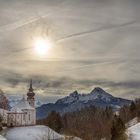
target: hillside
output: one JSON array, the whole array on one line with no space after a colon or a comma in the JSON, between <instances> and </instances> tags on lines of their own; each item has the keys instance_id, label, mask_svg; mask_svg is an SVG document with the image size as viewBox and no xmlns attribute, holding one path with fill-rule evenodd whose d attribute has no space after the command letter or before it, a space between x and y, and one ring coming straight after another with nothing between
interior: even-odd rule
<instances>
[{"instance_id":1,"label":"hillside","mask_svg":"<svg viewBox=\"0 0 140 140\"><path fill-rule=\"evenodd\" d=\"M128 138L129 136L128 140L140 140L140 123L137 123L137 124L129 128L128 129Z\"/></svg>"},{"instance_id":2,"label":"hillside","mask_svg":"<svg viewBox=\"0 0 140 140\"><path fill-rule=\"evenodd\" d=\"M48 138L53 139L62 138L65 136L62 136L59 134L55 132L51 129L45 126L31 126L27 127L17 127L9 129L6 133L5 136L7 140L45 140L45 139L47 140Z\"/></svg>"},{"instance_id":3,"label":"hillside","mask_svg":"<svg viewBox=\"0 0 140 140\"><path fill-rule=\"evenodd\" d=\"M7 140L2 136L0 135L0 140Z\"/></svg>"},{"instance_id":4,"label":"hillside","mask_svg":"<svg viewBox=\"0 0 140 140\"><path fill-rule=\"evenodd\" d=\"M59 114L65 114L67 112L71 112L82 109L83 108L90 106L95 106L99 107L104 108L109 106L113 108L114 111L119 110L120 107L126 104L130 104L131 102L132 101L120 98L115 97L108 93L102 89L98 87L97 87L90 92L91 93L85 94L80 94L76 91L75 91L72 93L70 95L58 100L54 103L45 104L37 108L37 119L41 119L46 117L50 111L54 110L61 113Z\"/></svg>"},{"instance_id":5,"label":"hillside","mask_svg":"<svg viewBox=\"0 0 140 140\"><path fill-rule=\"evenodd\" d=\"M47 126L39 125L37 126L21 127L12 128L6 131L5 134L5 138L8 140L49 140L47 139L52 140L64 140L65 136L59 134L54 131L48 127ZM82 140L78 138L77 138L73 138L73 140ZM4 140L6 139L1 139Z\"/></svg>"}]
</instances>

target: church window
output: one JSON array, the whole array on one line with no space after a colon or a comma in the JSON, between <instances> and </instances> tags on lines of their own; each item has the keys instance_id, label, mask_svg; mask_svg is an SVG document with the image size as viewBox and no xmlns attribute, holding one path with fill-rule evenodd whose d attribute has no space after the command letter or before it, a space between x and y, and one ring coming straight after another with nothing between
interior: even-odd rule
<instances>
[{"instance_id":1,"label":"church window","mask_svg":"<svg viewBox=\"0 0 140 140\"><path fill-rule=\"evenodd\" d=\"M25 121L25 113L23 116L23 120Z\"/></svg>"},{"instance_id":2,"label":"church window","mask_svg":"<svg viewBox=\"0 0 140 140\"><path fill-rule=\"evenodd\" d=\"M30 113L29 115L29 122L30 120Z\"/></svg>"}]
</instances>

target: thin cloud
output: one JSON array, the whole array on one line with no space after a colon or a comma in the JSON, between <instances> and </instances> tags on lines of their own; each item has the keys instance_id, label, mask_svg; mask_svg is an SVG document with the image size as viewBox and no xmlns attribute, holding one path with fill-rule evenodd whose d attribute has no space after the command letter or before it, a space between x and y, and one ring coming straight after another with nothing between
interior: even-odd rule
<instances>
[{"instance_id":1,"label":"thin cloud","mask_svg":"<svg viewBox=\"0 0 140 140\"><path fill-rule=\"evenodd\" d=\"M118 28L127 26L132 25L138 22L136 21L133 21L119 25L113 25L107 26L109 25L99 28L100 29L95 29L87 31L74 34L66 36L62 38L57 41L58 43L66 40L75 38L80 37L82 37L93 33L98 32L109 30L115 29Z\"/></svg>"}]
</instances>

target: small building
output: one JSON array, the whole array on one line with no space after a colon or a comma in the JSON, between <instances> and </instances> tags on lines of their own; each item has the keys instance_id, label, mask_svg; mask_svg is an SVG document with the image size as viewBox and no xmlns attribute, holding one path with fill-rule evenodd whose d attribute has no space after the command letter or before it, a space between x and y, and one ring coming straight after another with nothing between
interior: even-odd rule
<instances>
[{"instance_id":1,"label":"small building","mask_svg":"<svg viewBox=\"0 0 140 140\"><path fill-rule=\"evenodd\" d=\"M11 110L7 112L7 126L11 127L18 126L24 126L35 125L36 123L36 116L35 101L35 97L34 99L35 93L33 91L32 85L32 81L31 79L30 86L29 90L27 94L27 99L24 98L19 101L14 107L10 109Z\"/></svg>"}]
</instances>

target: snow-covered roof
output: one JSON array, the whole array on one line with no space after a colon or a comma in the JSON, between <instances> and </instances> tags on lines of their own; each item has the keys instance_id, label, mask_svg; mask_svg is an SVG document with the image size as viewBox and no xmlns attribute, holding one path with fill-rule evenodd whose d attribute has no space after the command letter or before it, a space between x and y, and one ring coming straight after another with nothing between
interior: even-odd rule
<instances>
[{"instance_id":1,"label":"snow-covered roof","mask_svg":"<svg viewBox=\"0 0 140 140\"><path fill-rule=\"evenodd\" d=\"M18 112L22 112L22 110L27 109L35 109L31 106L30 106L27 100L26 101L24 97L23 99L20 100L10 111L14 112L12 111L16 112L14 111Z\"/></svg>"}]
</instances>

